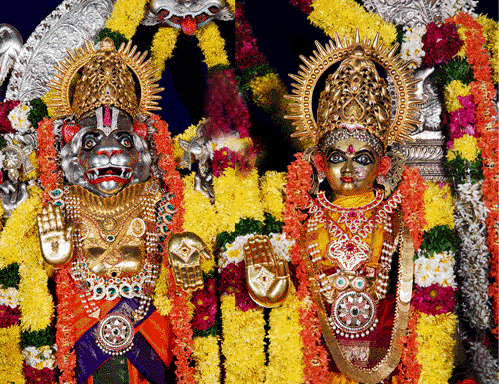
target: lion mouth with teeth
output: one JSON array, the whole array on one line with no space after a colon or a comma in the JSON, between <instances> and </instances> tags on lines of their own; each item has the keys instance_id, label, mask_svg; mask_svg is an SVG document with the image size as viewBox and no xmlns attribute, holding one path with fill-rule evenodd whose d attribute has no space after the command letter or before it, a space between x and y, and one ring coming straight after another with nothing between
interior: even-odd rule
<instances>
[{"instance_id":1,"label":"lion mouth with teeth","mask_svg":"<svg viewBox=\"0 0 499 384\"><path fill-rule=\"evenodd\" d=\"M105 167L103 168L93 168L86 171L84 176L87 181L92 185L96 185L103 182L114 182L126 184L130 183L133 179L133 172L132 168L128 167Z\"/></svg>"},{"instance_id":2,"label":"lion mouth with teeth","mask_svg":"<svg viewBox=\"0 0 499 384\"><path fill-rule=\"evenodd\" d=\"M79 185L100 196L109 196L114 195L130 184L138 183L146 181L152 175L150 170L152 161L145 139L135 133L131 119L121 112L118 121L118 128L110 132L104 132L97 128L95 118L87 118L78 123L82 127L63 147L61 151L62 169L65 177L70 184Z\"/></svg>"}]
</instances>

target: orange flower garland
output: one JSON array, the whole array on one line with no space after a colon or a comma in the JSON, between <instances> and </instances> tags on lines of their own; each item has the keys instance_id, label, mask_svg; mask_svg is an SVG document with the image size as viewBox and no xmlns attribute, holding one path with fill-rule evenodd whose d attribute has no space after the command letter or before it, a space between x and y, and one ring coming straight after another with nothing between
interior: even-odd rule
<instances>
[{"instance_id":1,"label":"orange flower garland","mask_svg":"<svg viewBox=\"0 0 499 384\"><path fill-rule=\"evenodd\" d=\"M60 184L61 180L57 170L57 166L55 160L57 156L55 149L55 139L53 131L54 129L53 120L45 117L39 124L37 129L38 149L38 158L40 170L40 180L44 188L44 199L48 200L48 192L55 189Z\"/></svg>"},{"instance_id":2,"label":"orange flower garland","mask_svg":"<svg viewBox=\"0 0 499 384\"><path fill-rule=\"evenodd\" d=\"M415 250L419 250L423 240L423 229L426 225L425 212L424 192L428 187L425 182L418 169L414 168L406 167L402 175L402 182L399 189L403 196L401 206L404 220L409 229L409 231L413 241Z\"/></svg>"},{"instance_id":3,"label":"orange flower garland","mask_svg":"<svg viewBox=\"0 0 499 384\"><path fill-rule=\"evenodd\" d=\"M74 328L75 321L74 316L75 312L72 305L75 301L73 296L77 289L71 276L71 263L68 263L65 268L61 269L56 274L56 282L58 301L59 301L57 306L58 318L56 326L56 336L58 348L56 358L58 367L61 372L60 383L76 383L75 369L76 367L76 354L74 348L76 341L76 332Z\"/></svg>"},{"instance_id":4,"label":"orange flower garland","mask_svg":"<svg viewBox=\"0 0 499 384\"><path fill-rule=\"evenodd\" d=\"M284 211L284 224L283 232L289 237L296 241L291 251L292 262L296 269L296 275L298 282L297 297L301 301L300 312L300 322L303 328L301 334L305 348L303 354L305 382L314 383L327 383L329 374L328 367L329 354L321 344L321 328L318 319L316 305L310 298L308 276L301 255L300 247L297 241L300 237L302 224L307 217L307 213L301 213L298 209L304 209L310 200L308 192L311 188L311 181L312 168L310 164L303 159L303 155L300 153L295 155L297 159L288 167L287 182L287 198Z\"/></svg>"},{"instance_id":5,"label":"orange flower garland","mask_svg":"<svg viewBox=\"0 0 499 384\"><path fill-rule=\"evenodd\" d=\"M421 366L418 361L417 357L418 353L418 347L416 327L420 314L415 307L411 306L410 313L411 314L408 322L406 335L402 336L401 341L403 345L403 349L400 363L398 367L399 372L398 381L402 384L416 384L418 383L421 371Z\"/></svg>"},{"instance_id":6,"label":"orange flower garland","mask_svg":"<svg viewBox=\"0 0 499 384\"><path fill-rule=\"evenodd\" d=\"M481 24L474 20L472 16L464 13L460 13L449 20L461 25L465 29L466 43L466 56L473 71L474 79L470 84L473 97L476 104L475 117L477 122L475 127L480 134L478 142L482 155L484 181L482 190L485 206L490 210L487 218L488 240L488 246L491 254L490 263L491 268L490 275L495 281L489 286L489 294L492 299L495 324L494 334L498 335L499 305L498 285L499 281L498 274L499 254L498 229L497 224L499 217L499 178L499 156L497 149L499 145L497 128L498 124L496 119L497 115L493 101L496 92L493 82L492 71L489 54L485 47L486 41Z\"/></svg>"},{"instance_id":7,"label":"orange flower garland","mask_svg":"<svg viewBox=\"0 0 499 384\"><path fill-rule=\"evenodd\" d=\"M172 307L170 314L170 318L173 332L175 335L175 344L173 348L173 353L176 357L176 374L179 383L194 383L194 368L191 363L193 349L194 347L193 336L193 332L190 324L191 318L189 314L189 303L188 296L176 283L172 272L168 263L168 257L165 253L163 256L163 268L167 269L168 283L167 281L169 295ZM164 185L168 187L168 191L174 195L170 201L177 210L169 227L169 234L182 231L184 211L183 196L184 185L179 173L176 169L176 165L173 152L173 144L167 123L156 115L150 115L156 130L154 134L154 142L159 156L158 165L164 173L163 177ZM166 253L168 239L169 235L163 242L163 249Z\"/></svg>"}]
</instances>

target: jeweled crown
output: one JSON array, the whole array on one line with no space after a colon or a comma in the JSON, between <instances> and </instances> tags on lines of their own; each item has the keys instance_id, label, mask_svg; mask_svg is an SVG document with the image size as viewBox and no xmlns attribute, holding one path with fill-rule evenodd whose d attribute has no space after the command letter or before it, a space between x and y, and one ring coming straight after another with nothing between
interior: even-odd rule
<instances>
[{"instance_id":1,"label":"jeweled crown","mask_svg":"<svg viewBox=\"0 0 499 384\"><path fill-rule=\"evenodd\" d=\"M310 58L300 56L304 64L300 66L301 71L297 75L289 74L297 82L293 84L293 94L284 96L290 100L290 114L284 117L293 120L295 131L292 136L317 144L327 135L331 133L354 132L365 136L369 133L378 139L381 145L385 148L396 142L401 144L412 139L409 134L418 124L416 117L418 106L422 101L416 98L416 84L420 81L413 79L409 61L405 62L396 54L398 43L391 47L385 47L378 34L372 42L365 37L361 40L358 29L354 39L341 38L336 34L335 42L331 41L324 47L316 41L317 49ZM320 96L316 123L312 102L315 88L322 75L340 61L338 69L327 78L325 87ZM393 116L391 102L384 79L379 76L375 63L384 69L393 82L395 95L394 103L396 107Z\"/></svg>"},{"instance_id":2,"label":"jeweled crown","mask_svg":"<svg viewBox=\"0 0 499 384\"><path fill-rule=\"evenodd\" d=\"M391 122L391 102L384 79L380 78L373 62L367 59L361 46L357 46L352 52L351 56L344 60L333 74L328 76L325 87L320 96L317 114L318 136L322 137L329 132L341 128L345 128L351 131L358 129L366 130L383 142Z\"/></svg>"},{"instance_id":3,"label":"jeweled crown","mask_svg":"<svg viewBox=\"0 0 499 384\"><path fill-rule=\"evenodd\" d=\"M48 106L55 110L55 118L65 117L74 115L78 120L100 106L120 108L134 118L138 115L146 115L149 111L161 109L157 105L157 101L161 98L157 93L164 90L157 85L158 75L158 70L152 65L150 60L145 60L147 53L136 52L136 47L132 47L130 41L127 45L122 44L117 51L111 39L105 37L100 44L99 50L90 42L85 42L84 46L72 52L68 52L68 57L56 66L58 73L55 80L48 86L55 92Z\"/></svg>"}]
</instances>

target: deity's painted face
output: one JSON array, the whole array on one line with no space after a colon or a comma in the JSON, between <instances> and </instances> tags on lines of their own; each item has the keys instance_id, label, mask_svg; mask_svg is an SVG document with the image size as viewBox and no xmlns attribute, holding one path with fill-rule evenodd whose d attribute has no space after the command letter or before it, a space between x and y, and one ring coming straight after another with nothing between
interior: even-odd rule
<instances>
[{"instance_id":1,"label":"deity's painted face","mask_svg":"<svg viewBox=\"0 0 499 384\"><path fill-rule=\"evenodd\" d=\"M63 173L70 184L78 184L98 195L105 196L111 196L117 193L130 184L142 182L150 178L151 157L147 150L147 145L144 139L140 137L134 132L132 120L123 112L119 111L116 127L112 129L105 128L99 128L98 120L95 116L78 121L79 130L69 143L64 146L61 152Z\"/></svg>"},{"instance_id":2,"label":"deity's painted face","mask_svg":"<svg viewBox=\"0 0 499 384\"><path fill-rule=\"evenodd\" d=\"M324 158L324 168L327 180L334 193L335 197L353 195L359 195L373 190L373 186L379 171L380 163L380 158L374 151L370 145L353 137L340 140L332 144L328 149Z\"/></svg>"}]
</instances>

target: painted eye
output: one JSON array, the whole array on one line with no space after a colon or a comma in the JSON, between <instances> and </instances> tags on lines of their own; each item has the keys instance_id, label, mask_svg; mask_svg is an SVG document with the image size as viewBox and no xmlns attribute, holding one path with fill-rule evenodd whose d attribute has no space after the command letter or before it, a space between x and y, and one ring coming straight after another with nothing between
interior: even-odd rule
<instances>
[{"instance_id":1,"label":"painted eye","mask_svg":"<svg viewBox=\"0 0 499 384\"><path fill-rule=\"evenodd\" d=\"M131 137L127 134L124 134L119 137L119 143L126 148L132 148L133 146L133 141Z\"/></svg>"},{"instance_id":2,"label":"painted eye","mask_svg":"<svg viewBox=\"0 0 499 384\"><path fill-rule=\"evenodd\" d=\"M330 156L328 161L334 164L336 164L345 161L345 157L340 153L339 152L335 152Z\"/></svg>"},{"instance_id":3,"label":"painted eye","mask_svg":"<svg viewBox=\"0 0 499 384\"><path fill-rule=\"evenodd\" d=\"M94 139L92 138L86 138L83 143L84 149L91 149L95 147L96 143Z\"/></svg>"},{"instance_id":4,"label":"painted eye","mask_svg":"<svg viewBox=\"0 0 499 384\"><path fill-rule=\"evenodd\" d=\"M374 162L374 160L367 154L362 154L360 155L355 157L354 160L356 162L361 165L366 166Z\"/></svg>"}]
</instances>

